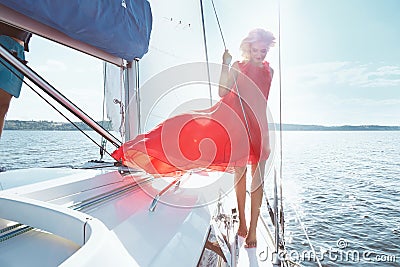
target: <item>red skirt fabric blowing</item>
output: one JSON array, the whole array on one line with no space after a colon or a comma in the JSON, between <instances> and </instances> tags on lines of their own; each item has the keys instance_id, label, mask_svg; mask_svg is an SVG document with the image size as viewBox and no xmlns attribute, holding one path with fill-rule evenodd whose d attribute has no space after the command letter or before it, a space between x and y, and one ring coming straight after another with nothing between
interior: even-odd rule
<instances>
[{"instance_id":1,"label":"red skirt fabric blowing","mask_svg":"<svg viewBox=\"0 0 400 267\"><path fill-rule=\"evenodd\" d=\"M226 171L231 171L234 167L249 164L255 164L262 160L266 160L270 153L268 126L266 111L271 79L269 64L265 61L262 68L245 62L238 64L240 71L235 83L228 94L212 107L208 109L179 115L166 120L148 133L142 134L124 144L111 155L128 167L140 168L150 174L164 176L181 174L187 171L195 169Z\"/></svg>"}]
</instances>

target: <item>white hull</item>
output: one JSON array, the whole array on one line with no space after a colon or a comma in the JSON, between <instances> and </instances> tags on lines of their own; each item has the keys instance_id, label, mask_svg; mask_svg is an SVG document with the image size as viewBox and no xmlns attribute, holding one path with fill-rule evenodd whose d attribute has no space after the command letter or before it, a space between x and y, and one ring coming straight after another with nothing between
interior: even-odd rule
<instances>
[{"instance_id":1,"label":"white hull","mask_svg":"<svg viewBox=\"0 0 400 267\"><path fill-rule=\"evenodd\" d=\"M16 187L0 191L0 225L2 241L0 243L0 266L53 266L57 265L68 266L197 266L203 253L212 220L217 211L218 198L223 208L227 212L234 204L233 178L231 174L213 173L195 173L182 178L179 186L173 186L162 195L153 212L149 208L155 196L173 180L172 178L152 179L139 172L123 174L115 170L78 170L52 169L31 169L32 173L38 177L42 171L47 177L58 176L64 171L67 175L63 177L23 186ZM259 243L258 249L243 249L243 238L239 238L239 257L238 266L268 266L271 258L262 253L272 251L272 240L264 232L260 222ZM30 179L28 170L17 170L0 174L0 183L23 177ZM32 226L31 230L12 233L25 226ZM10 228L18 223L24 226ZM203 186L198 187L200 181Z\"/></svg>"}]
</instances>

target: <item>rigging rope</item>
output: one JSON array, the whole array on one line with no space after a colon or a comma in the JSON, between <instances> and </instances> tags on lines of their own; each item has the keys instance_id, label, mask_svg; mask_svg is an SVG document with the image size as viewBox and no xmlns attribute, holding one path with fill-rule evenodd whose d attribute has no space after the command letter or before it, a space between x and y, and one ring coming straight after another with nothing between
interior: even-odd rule
<instances>
[{"instance_id":1,"label":"rigging rope","mask_svg":"<svg viewBox=\"0 0 400 267\"><path fill-rule=\"evenodd\" d=\"M317 260L317 263L319 267L322 267L322 265L320 261L318 256L316 256L317 254L314 247L311 242L305 226L298 213L296 208L295 208L293 204L291 204L292 207L295 213L301 227L306 237L308 243L312 251L313 255L315 255L315 259Z\"/></svg>"},{"instance_id":2,"label":"rigging rope","mask_svg":"<svg viewBox=\"0 0 400 267\"><path fill-rule=\"evenodd\" d=\"M254 144L252 140L252 136L250 130L243 104L242 99L240 95L239 89L238 87L236 78L234 74L232 74L234 78L235 87L237 92L240 104L244 118L246 126L246 130L248 134L250 140L251 148L254 152L254 147L253 149ZM275 219L274 213L270 204L267 196L264 189L263 190L263 194L265 198L267 207L272 223L273 224L275 224L276 220ZM256 168L260 174L261 176L261 172L259 164L258 163ZM264 187L264 177L261 178L263 178L262 183L263 189Z\"/></svg>"},{"instance_id":3,"label":"rigging rope","mask_svg":"<svg viewBox=\"0 0 400 267\"><path fill-rule=\"evenodd\" d=\"M204 11L203 6L203 2L204 1L200 0L201 14L202 22L203 36L204 44L207 69L208 81L209 88L210 102L210 107L212 107L212 93L211 82L210 73L209 62L208 53L206 35L205 26Z\"/></svg>"},{"instance_id":4,"label":"rigging rope","mask_svg":"<svg viewBox=\"0 0 400 267\"><path fill-rule=\"evenodd\" d=\"M135 64L134 64L136 72L135 73L135 88L136 92L135 97L137 105L137 119L138 117L137 133L142 133L141 124L141 115L140 96L140 82L139 77L140 79L139 66L139 61L137 60L134 61ZM131 135L130 131L129 134ZM131 136L128 137L131 138Z\"/></svg>"},{"instance_id":5,"label":"rigging rope","mask_svg":"<svg viewBox=\"0 0 400 267\"><path fill-rule=\"evenodd\" d=\"M106 101L105 103L106 97L106 87L107 73L106 69L107 67L105 61L103 64L103 78L104 76L103 85L103 96L102 119L102 126L104 129L105 113L105 109ZM102 135L101 139L100 158L100 162L103 158L104 154L105 147L106 148L107 141Z\"/></svg>"},{"instance_id":6,"label":"rigging rope","mask_svg":"<svg viewBox=\"0 0 400 267\"><path fill-rule=\"evenodd\" d=\"M253 144L250 130L246 115L240 94L235 75L233 73L234 82L237 92L239 100L243 114L246 126L246 130L248 134L250 141L251 144ZM267 208L271 219L272 223L275 224L275 218L274 213L270 204L267 196L264 189L263 190L263 194L266 201ZM223 34L221 25L220 24L219 19L213 0L212 1L212 2L216 19L217 20L220 33L226 51L226 47L225 40ZM258 163L256 168L257 168L260 174L261 174L261 170L258 168L260 168ZM263 184L264 184L262 181L262 185L264 188Z\"/></svg>"},{"instance_id":7,"label":"rigging rope","mask_svg":"<svg viewBox=\"0 0 400 267\"><path fill-rule=\"evenodd\" d=\"M0 63L7 68L7 69L17 77L22 80L22 82L26 85L41 98L48 104L63 117L76 128L90 140L101 149L102 149L102 146L99 144L92 138L86 133L75 123L59 110L59 109L43 96L29 84L22 78L22 79L17 75L15 71L8 66L3 62ZM104 149L105 152L112 158L111 153Z\"/></svg>"},{"instance_id":8,"label":"rigging rope","mask_svg":"<svg viewBox=\"0 0 400 267\"><path fill-rule=\"evenodd\" d=\"M226 49L227 51L227 48L224 37L222 31L222 30L219 19L214 3L214 0L211 0L214 12L217 22L220 32L220 36L221 36L225 51Z\"/></svg>"},{"instance_id":9,"label":"rigging rope","mask_svg":"<svg viewBox=\"0 0 400 267\"><path fill-rule=\"evenodd\" d=\"M280 219L282 231L282 241L284 245L284 237L285 229L284 224L285 220L284 220L283 197L283 188L282 184L283 174L283 133L282 110L282 85L281 52L281 10L280 1L278 0L278 59L279 65L278 63L279 91L279 123L280 145L280 164L279 168L280 172L279 178L280 188L280 197L281 195L280 204Z\"/></svg>"}]
</instances>

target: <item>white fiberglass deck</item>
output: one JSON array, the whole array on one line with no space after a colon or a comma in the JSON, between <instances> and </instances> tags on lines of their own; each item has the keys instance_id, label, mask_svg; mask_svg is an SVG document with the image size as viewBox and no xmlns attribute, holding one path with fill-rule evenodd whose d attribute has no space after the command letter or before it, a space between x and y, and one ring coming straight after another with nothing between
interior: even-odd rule
<instances>
[{"instance_id":1,"label":"white fiberglass deck","mask_svg":"<svg viewBox=\"0 0 400 267\"><path fill-rule=\"evenodd\" d=\"M0 228L10 235L0 242L0 266L22 266L28 263L32 266L52 266L56 265L71 266L81 265L92 266L108 266L112 265L125 266L197 266L207 236L211 218L214 214L217 200L232 191L233 178L230 174L212 173L196 173L182 178L180 185L172 187L162 196L154 211L150 213L149 208L154 196L169 184L175 178L149 180L139 173L125 176L116 171L107 171L97 172L82 170L61 178L0 191ZM12 232L19 229L13 221L35 228L13 236ZM0 179L8 176L29 175L26 171L13 171L6 175L1 174ZM6 230L10 226L16 226L15 229ZM43 174L48 176L49 169Z\"/></svg>"}]
</instances>

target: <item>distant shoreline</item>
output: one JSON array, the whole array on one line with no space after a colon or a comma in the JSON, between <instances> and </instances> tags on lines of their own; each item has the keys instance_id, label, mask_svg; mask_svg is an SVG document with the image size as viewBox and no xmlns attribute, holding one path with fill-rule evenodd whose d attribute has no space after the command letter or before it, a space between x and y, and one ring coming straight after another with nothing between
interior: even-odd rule
<instances>
[{"instance_id":1,"label":"distant shoreline","mask_svg":"<svg viewBox=\"0 0 400 267\"><path fill-rule=\"evenodd\" d=\"M31 121L9 120L5 120L4 130L16 130L39 131L75 131L79 130L88 131L93 130L83 122L72 122L76 125L75 127L72 123L66 122L40 121ZM107 130L111 129L111 121L98 121L97 123L102 126Z\"/></svg>"},{"instance_id":2,"label":"distant shoreline","mask_svg":"<svg viewBox=\"0 0 400 267\"><path fill-rule=\"evenodd\" d=\"M400 131L400 126L392 126L372 125L360 125L356 126L352 125L332 126L311 125L291 124L283 124L282 126L282 130L285 131ZM275 128L279 130L279 125L275 123Z\"/></svg>"},{"instance_id":3,"label":"distant shoreline","mask_svg":"<svg viewBox=\"0 0 400 267\"><path fill-rule=\"evenodd\" d=\"M81 130L88 131L93 130L82 122L73 122L80 128L78 129L70 123L64 122L42 121L30 121L10 120L6 120L5 123L4 130L19 130L42 131L70 131ZM400 131L400 126L365 125L353 126L354 125L332 126L311 125L293 124L282 124L282 131ZM103 126L107 130L111 129L111 121L98 121L99 125ZM273 125L270 125L270 129L280 129L280 127L277 123Z\"/></svg>"}]
</instances>

